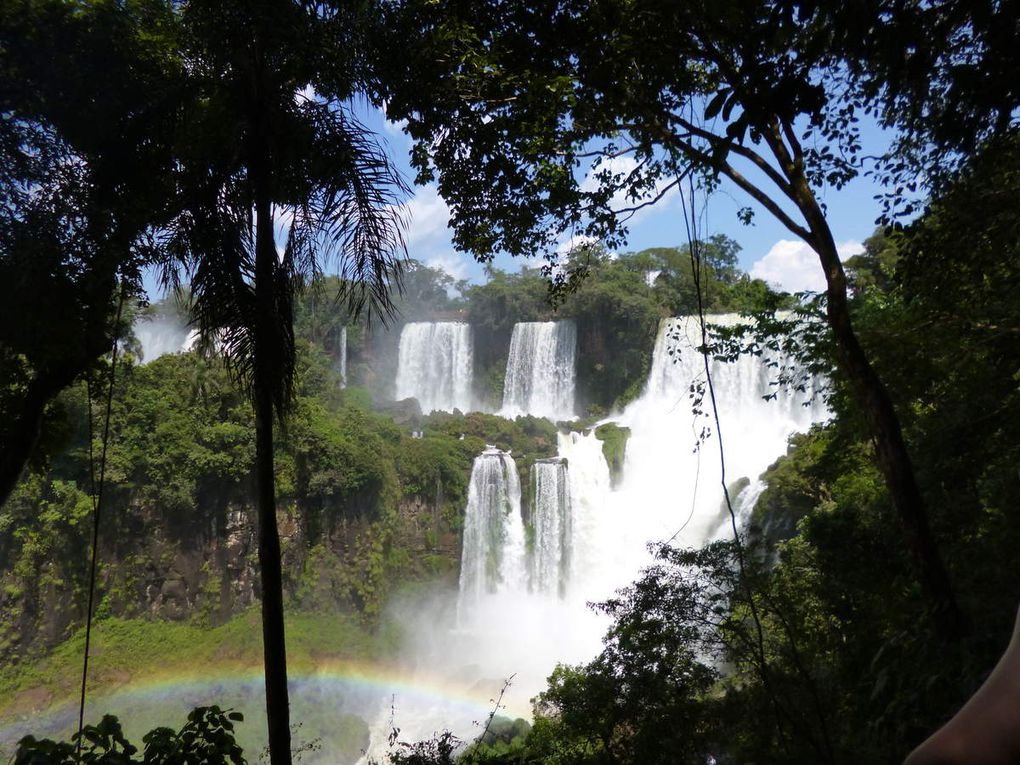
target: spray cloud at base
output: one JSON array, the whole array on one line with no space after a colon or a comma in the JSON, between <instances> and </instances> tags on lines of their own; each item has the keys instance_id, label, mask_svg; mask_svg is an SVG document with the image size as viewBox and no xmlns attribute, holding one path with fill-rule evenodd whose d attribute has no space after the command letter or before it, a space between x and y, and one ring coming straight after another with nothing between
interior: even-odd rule
<instances>
[{"instance_id":1,"label":"spray cloud at base","mask_svg":"<svg viewBox=\"0 0 1020 765\"><path fill-rule=\"evenodd\" d=\"M665 319L660 325L645 392L618 414L605 419L629 431L621 477L614 489L602 442L593 430L559 433L558 457L531 465L532 508L522 509L520 479L513 455L490 448L476 459L466 514L459 593L438 593L434 601L399 610L407 626L406 672L427 669L495 699L504 678L514 677L502 714L527 715L529 700L542 689L555 664L586 662L598 652L608 621L588 607L631 582L651 560L648 542L671 540L676 545L696 547L731 534L729 514L723 500L718 441L707 392L699 323L694 319ZM744 521L764 486L758 477L786 448L787 437L828 416L819 399L774 388L769 365L760 357L745 355L733 362L709 361L726 453L727 485L734 487L733 508ZM397 705L397 721L406 740L425 738L446 727L470 739L473 720L457 719L454 710L415 710ZM534 354L518 353L521 377L534 374ZM712 324L727 326L741 320L734 314L708 317ZM521 341L532 333L556 331L542 326L513 334ZM532 389L555 393L556 400L565 401L556 385L547 384ZM537 413L547 414L558 407L543 399ZM506 400L524 401L526 397L507 392ZM563 381L563 372L548 379Z\"/></svg>"}]
</instances>

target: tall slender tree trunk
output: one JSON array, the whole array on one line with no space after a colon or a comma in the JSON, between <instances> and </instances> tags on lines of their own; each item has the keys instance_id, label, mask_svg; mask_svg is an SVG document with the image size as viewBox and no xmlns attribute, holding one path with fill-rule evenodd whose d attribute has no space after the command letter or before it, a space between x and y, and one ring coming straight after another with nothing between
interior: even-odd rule
<instances>
[{"instance_id":1,"label":"tall slender tree trunk","mask_svg":"<svg viewBox=\"0 0 1020 765\"><path fill-rule=\"evenodd\" d=\"M280 540L276 515L273 425L275 401L274 369L278 346L276 281L277 253L274 238L270 198L264 173L257 173L254 179L256 188L255 345L254 397L256 437L256 473L260 571L261 577L265 684L270 762L274 765L291 765L291 748Z\"/></svg>"},{"instance_id":2,"label":"tall slender tree trunk","mask_svg":"<svg viewBox=\"0 0 1020 765\"><path fill-rule=\"evenodd\" d=\"M877 462L905 533L925 597L934 605L937 626L946 639L955 641L962 635L965 625L946 568L931 530L928 517L896 411L886 387L872 366L853 329L849 308L846 277L831 230L805 178L801 175L796 186L798 202L813 235L812 245L819 257L826 279L827 319L836 341L837 360L847 376L855 398L870 428L875 448Z\"/></svg>"}]
</instances>

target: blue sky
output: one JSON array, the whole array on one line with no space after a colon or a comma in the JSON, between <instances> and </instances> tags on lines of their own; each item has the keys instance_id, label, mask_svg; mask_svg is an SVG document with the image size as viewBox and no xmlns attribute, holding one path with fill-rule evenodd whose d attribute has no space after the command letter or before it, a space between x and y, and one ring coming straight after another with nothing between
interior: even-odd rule
<instances>
[{"instance_id":1,"label":"blue sky","mask_svg":"<svg viewBox=\"0 0 1020 765\"><path fill-rule=\"evenodd\" d=\"M708 199L698 198L697 207L702 216L702 233L705 237L718 233L724 234L741 244L740 264L748 272L788 291L821 290L824 284L817 256L767 212L753 204L744 191L725 185ZM414 187L408 203L409 223L406 240L410 257L448 272L456 278L477 282L483 279L483 268L469 256L454 249L448 225L448 209L433 186ZM879 190L869 178L860 176L841 190L827 189L819 195L827 207L829 221L843 258L859 252L863 241L873 232L880 208L874 197ZM676 246L686 241L680 197L673 193L638 213L630 223L628 243L621 251L631 251L656 246ZM394 123L387 122L381 112L365 104L356 107L359 118L381 138L397 166L410 183L415 178L409 163L410 141ZM874 124L862 128L862 144L867 153L878 154L888 145L888 136ZM524 265L538 265L539 260L499 256L495 260L496 267L512 271ZM746 227L737 219L737 210L750 205L755 212L752 224ZM151 297L159 297L152 277L145 280Z\"/></svg>"},{"instance_id":2,"label":"blue sky","mask_svg":"<svg viewBox=\"0 0 1020 765\"><path fill-rule=\"evenodd\" d=\"M699 211L704 205L704 235L723 233L741 244L740 263L745 270L787 290L822 289L823 279L816 255L767 212L754 206L744 192L731 186L724 186L710 198L698 200ZM445 269L456 277L477 281L482 279L482 268L468 255L454 251L448 226L448 210L433 186L415 187L413 198L409 201L410 223L406 237L411 258ZM860 251L862 242L874 231L880 208L874 197L878 190L869 178L859 177L841 190L827 189L821 194L835 238L844 258ZM626 252L654 246L675 246L686 241L680 198L674 194L638 214L631 224ZM378 111L365 111L359 116L385 139L398 166L409 180L414 178L408 163L409 140L395 124L386 122ZM863 148L874 153L885 148L889 138L877 127L871 124L862 130ZM514 271L530 261L503 256L496 259L496 266ZM746 227L737 218L737 210L749 205L756 209L752 224Z\"/></svg>"}]
</instances>

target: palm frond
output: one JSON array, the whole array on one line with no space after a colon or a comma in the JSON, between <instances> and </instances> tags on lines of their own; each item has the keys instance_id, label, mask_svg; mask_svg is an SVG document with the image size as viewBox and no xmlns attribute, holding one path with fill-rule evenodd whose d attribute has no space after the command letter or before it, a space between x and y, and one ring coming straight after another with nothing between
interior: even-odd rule
<instances>
[{"instance_id":1,"label":"palm frond","mask_svg":"<svg viewBox=\"0 0 1020 765\"><path fill-rule=\"evenodd\" d=\"M367 311L369 318L377 317L385 323L394 311L393 294L402 292L401 277L407 258L404 236L407 220L402 204L409 193L409 188L371 132L344 108L321 103L305 103L301 108L305 117L314 127L314 137L305 169L312 189L295 212L292 230L302 263L300 270L316 275L327 267L335 266L341 285L337 300L343 303L353 317Z\"/></svg>"}]
</instances>

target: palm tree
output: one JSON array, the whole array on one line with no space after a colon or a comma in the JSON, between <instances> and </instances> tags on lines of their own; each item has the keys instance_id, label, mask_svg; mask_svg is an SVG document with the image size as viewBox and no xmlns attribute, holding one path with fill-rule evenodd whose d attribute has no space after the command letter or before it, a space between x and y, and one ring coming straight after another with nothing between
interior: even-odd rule
<instances>
[{"instance_id":1,"label":"palm tree","mask_svg":"<svg viewBox=\"0 0 1020 765\"><path fill-rule=\"evenodd\" d=\"M193 317L206 339L215 336L232 372L250 396L255 414L256 442L255 466L269 747L272 765L291 762L280 543L277 529L273 456L274 420L284 421L292 394L295 359L293 328L293 300L305 277L317 275L326 262L339 266L340 298L351 311L391 312L390 291L398 286L404 254L400 205L407 189L380 146L346 106L361 88L357 43L365 6L340 12L323 5L292 0L192 0L180 8L186 66L192 78L191 99L184 118L179 183L183 209L166 235L165 277L173 286L190 277ZM278 229L285 244L277 249Z\"/></svg>"}]
</instances>

